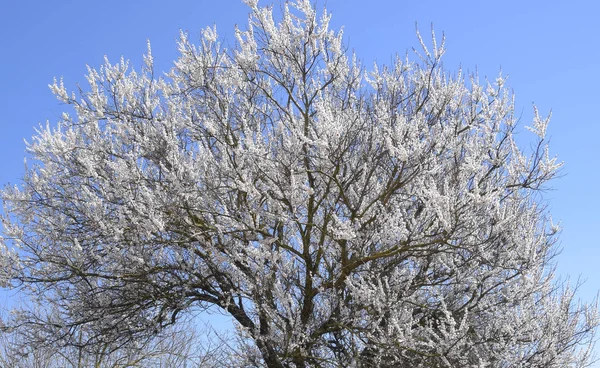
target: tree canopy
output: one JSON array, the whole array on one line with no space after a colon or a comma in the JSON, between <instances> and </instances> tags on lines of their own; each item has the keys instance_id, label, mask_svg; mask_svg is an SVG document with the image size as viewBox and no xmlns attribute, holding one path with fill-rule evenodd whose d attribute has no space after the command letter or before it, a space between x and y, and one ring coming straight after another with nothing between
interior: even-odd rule
<instances>
[{"instance_id":1,"label":"tree canopy","mask_svg":"<svg viewBox=\"0 0 600 368\"><path fill-rule=\"evenodd\" d=\"M537 136L530 151L522 151L515 141L514 100L502 77L481 83L475 75L445 72L441 62L445 44L434 37L429 48L418 35L422 50L368 70L344 45L341 32L329 29L330 14L317 12L308 0L287 1L278 20L271 7L259 7L256 0L245 0L251 10L247 29L235 29L236 43L229 48L221 44L215 28L206 28L198 45L181 34L178 60L166 76L155 73L149 45L143 68L136 72L124 61L88 70L89 89L70 94L61 79L50 87L59 100L73 107L74 114L65 113L56 125L42 127L28 145L31 161L19 186L7 187L1 193L5 208L2 262L5 285L25 291L42 305L37 311L21 311L12 323L28 329L30 342L92 348L109 344L115 348L151 337L193 310L218 307L236 321L240 338L231 364L248 367L580 367L588 364L597 319L595 306L575 303L572 289L555 281L552 265L557 233L540 194L561 164L549 154L545 134L549 119L535 113L529 129Z\"/></svg>"}]
</instances>

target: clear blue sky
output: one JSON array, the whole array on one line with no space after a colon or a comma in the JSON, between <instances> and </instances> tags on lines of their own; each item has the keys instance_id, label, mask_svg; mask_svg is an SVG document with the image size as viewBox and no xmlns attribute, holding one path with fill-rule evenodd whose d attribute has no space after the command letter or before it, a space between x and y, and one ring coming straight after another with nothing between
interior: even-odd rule
<instances>
[{"instance_id":1,"label":"clear blue sky","mask_svg":"<svg viewBox=\"0 0 600 368\"><path fill-rule=\"evenodd\" d=\"M558 259L558 273L575 280L579 277L586 281L580 290L580 297L587 301L594 299L600 287L600 196L597 191L600 178L600 123L597 111L600 107L600 3L591 0L551 1L476 1L318 0L318 7L325 5L333 14L332 27L344 26L345 43L369 66L372 62L387 63L396 52L404 54L406 50L418 45L414 32L416 21L425 36L433 22L437 33L446 35L447 52L444 62L448 69L455 70L459 65L468 70L478 69L480 76L495 78L501 67L516 95L517 112L526 124L531 115L533 101L545 113L552 109L553 117L549 132L552 138L550 151L565 162L562 177L553 183L553 188L545 196L554 218L562 222L561 246L563 250ZM176 56L176 41L180 29L189 31L192 39L197 39L201 28L216 24L220 34L232 43L232 31L235 24L246 25L248 10L239 0L204 0L138 1L106 0L99 2L67 0L2 0L0 8L0 183L17 183L23 171L24 139L32 136L34 126L47 120L55 123L63 108L52 96L47 86L53 78L62 76L70 89L85 85L86 64L99 67L105 54L114 62L122 55L139 68L146 45L146 39L150 39L158 70L167 70ZM523 142L532 137L523 131ZM262 0L260 4L272 3Z\"/></svg>"}]
</instances>

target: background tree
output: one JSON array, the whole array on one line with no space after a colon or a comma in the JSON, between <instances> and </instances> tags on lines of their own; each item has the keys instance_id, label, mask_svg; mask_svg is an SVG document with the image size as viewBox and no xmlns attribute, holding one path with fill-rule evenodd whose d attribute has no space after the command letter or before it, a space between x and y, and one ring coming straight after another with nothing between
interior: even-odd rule
<instances>
[{"instance_id":1,"label":"background tree","mask_svg":"<svg viewBox=\"0 0 600 368\"><path fill-rule=\"evenodd\" d=\"M22 288L52 307L53 313L21 313L18 322L43 342L85 346L121 346L141 341L173 324L188 311L217 306L231 315L238 325L240 340L231 364L239 366L294 367L378 366L403 367L578 367L587 365L597 319L595 307L573 303L573 290L554 281L552 265L557 228L551 222L539 194L561 165L549 155L544 134L549 120L536 115L529 129L538 136L529 155L516 145L514 103L501 78L480 84L476 76L446 73L441 66L444 44L422 45L416 62L398 56L390 66L376 66L369 72L343 47L341 33L328 30L329 14L318 15L308 0L285 3L279 23L275 22L272 9L247 0L252 11L247 30L236 30L237 43L231 50L220 45L215 28L207 28L197 47L183 34L179 44L181 55L165 78L154 75L150 49L141 72L130 71L126 61L88 71L89 90L70 95L60 81L50 86L59 99L75 108L75 118L66 113L56 127L41 128L28 148L35 162L27 168L21 187L6 188L1 194L6 207L4 225L6 254L19 262L7 262L11 286Z\"/></svg>"},{"instance_id":2,"label":"background tree","mask_svg":"<svg viewBox=\"0 0 600 368\"><path fill-rule=\"evenodd\" d=\"M93 346L49 344L45 341L38 342L28 329L13 329L0 333L0 365L4 368L117 368L152 367L168 368L203 367L224 367L231 366L230 351L221 336L217 336L212 328L198 328L193 323L183 322L165 329L160 334L148 339L137 341L133 344L117 348L112 344L97 344ZM80 342L85 339L85 331L78 330Z\"/></svg>"}]
</instances>

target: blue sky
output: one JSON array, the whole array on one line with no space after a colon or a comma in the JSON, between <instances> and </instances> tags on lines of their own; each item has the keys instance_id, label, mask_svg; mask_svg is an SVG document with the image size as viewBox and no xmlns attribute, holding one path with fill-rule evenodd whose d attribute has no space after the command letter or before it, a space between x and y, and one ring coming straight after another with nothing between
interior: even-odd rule
<instances>
[{"instance_id":1,"label":"blue sky","mask_svg":"<svg viewBox=\"0 0 600 368\"><path fill-rule=\"evenodd\" d=\"M566 163L561 176L544 196L555 220L560 220L563 227L560 245L564 249L557 259L559 276L585 280L578 295L585 301L593 301L600 287L600 237L596 234L600 227L600 196L597 191L600 174L600 123L596 109L600 108L600 16L600 3L591 0L551 1L476 1L318 0L318 7L326 6L333 15L332 24L335 29L344 26L345 42L368 67L374 62L388 63L395 53L404 54L406 50L418 45L414 32L416 21L425 36L433 23L437 34L445 33L447 50L444 63L448 69L478 70L480 76L494 78L501 68L516 96L517 113L525 126L532 115L532 101L545 113L553 111L553 119L548 131L551 137L551 153ZM136 1L106 0L99 2L64 0L25 0L0 2L0 184L17 183L23 171L24 139L32 136L34 127L47 121L56 122L64 107L55 100L47 86L54 77L62 77L70 89L85 85L86 64L99 67L105 54L114 62L123 55L139 70L147 39L151 41L157 70L168 70L177 56L176 41L180 29L189 31L190 39L197 39L201 28L215 24L222 37L233 43L232 31L235 24L245 26L248 10L239 0L206 0ZM525 144L533 137L523 130L522 139ZM273 2L261 0L260 5Z\"/></svg>"}]
</instances>

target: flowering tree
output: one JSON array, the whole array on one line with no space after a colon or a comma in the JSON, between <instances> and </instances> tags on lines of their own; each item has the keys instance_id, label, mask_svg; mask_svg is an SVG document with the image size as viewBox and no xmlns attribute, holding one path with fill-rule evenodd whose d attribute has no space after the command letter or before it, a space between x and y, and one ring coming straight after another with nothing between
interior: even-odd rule
<instances>
[{"instance_id":1,"label":"flowering tree","mask_svg":"<svg viewBox=\"0 0 600 368\"><path fill-rule=\"evenodd\" d=\"M143 339L176 322L184 312L200 308L220 307L236 321L240 336L239 351L232 355L237 366L292 367L384 366L393 367L578 367L589 363L591 342L597 321L594 307L574 304L572 290L553 281L552 263L556 231L538 195L560 166L548 153L544 134L548 121L536 112L530 130L538 136L529 155L517 148L513 99L501 79L481 85L475 76L449 75L441 67L444 44L423 45L416 62L401 58L367 72L342 45L342 34L328 29L329 14L318 15L308 0L286 3L279 23L274 20L272 9L247 0L251 13L247 30L236 29L237 44L229 50L220 45L215 28L206 29L199 45L193 45L183 33L179 46L181 54L172 71L162 78L154 74L150 49L141 72L130 71L126 62L89 70L87 91L71 95L60 81L50 86L58 99L74 107L75 117L64 114L57 127L41 128L27 148L35 161L25 172L22 185L4 189L5 276L12 287L20 287L53 309L53 313L21 313L17 321L41 341L94 347L109 342L116 346Z\"/></svg>"}]
</instances>

